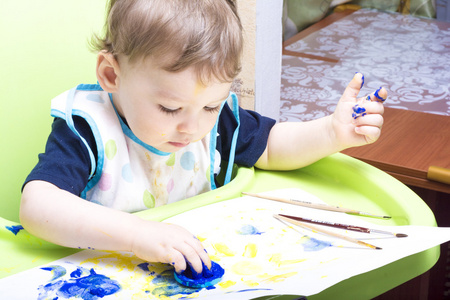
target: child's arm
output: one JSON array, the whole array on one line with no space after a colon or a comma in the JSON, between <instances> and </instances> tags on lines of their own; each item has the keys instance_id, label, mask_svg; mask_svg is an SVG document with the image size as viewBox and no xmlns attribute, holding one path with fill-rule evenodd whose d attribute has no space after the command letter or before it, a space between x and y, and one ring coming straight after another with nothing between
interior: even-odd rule
<instances>
[{"instance_id":1,"label":"child's arm","mask_svg":"<svg viewBox=\"0 0 450 300\"><path fill-rule=\"evenodd\" d=\"M258 161L255 166L262 169L283 170L296 169L310 164L324 157L350 147L359 146L375 142L380 137L384 109L383 104L377 100L373 93L371 96L372 102L362 98L356 99L362 85L362 74L357 73L345 90L333 114L329 116L308 122L288 122L276 124L271 130L265 151ZM354 119L351 115L356 104L365 109L365 115ZM387 99L387 91L383 88L377 92L382 99Z\"/></svg>"},{"instance_id":2,"label":"child's arm","mask_svg":"<svg viewBox=\"0 0 450 300\"><path fill-rule=\"evenodd\" d=\"M21 223L27 231L39 237L59 245L76 248L118 251L130 251L140 258L152 262L159 262L173 264L177 272L185 270L187 260L198 273L202 271L202 259L208 267L212 266L210 260L201 243L190 233L180 226L157 222L144 220L134 215L95 204L80 198L45 181L31 181L25 185L21 201L20 216Z\"/></svg>"}]
</instances>

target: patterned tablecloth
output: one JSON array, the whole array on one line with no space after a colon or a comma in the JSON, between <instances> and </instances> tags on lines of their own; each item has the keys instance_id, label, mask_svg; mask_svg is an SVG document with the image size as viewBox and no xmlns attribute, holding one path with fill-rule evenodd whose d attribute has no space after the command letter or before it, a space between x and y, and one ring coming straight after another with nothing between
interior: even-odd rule
<instances>
[{"instance_id":1,"label":"patterned tablecloth","mask_svg":"<svg viewBox=\"0 0 450 300\"><path fill-rule=\"evenodd\" d=\"M412 110L436 114L450 115L450 23L395 13L382 12L375 10L361 9L304 38L285 47L286 50L334 59L338 62L283 55L281 94L281 112L280 121L306 121L322 117L332 113L345 87L356 71L365 75L365 84L359 96L367 95L383 85L388 91L390 96L384 104L388 107Z\"/></svg>"}]
</instances>

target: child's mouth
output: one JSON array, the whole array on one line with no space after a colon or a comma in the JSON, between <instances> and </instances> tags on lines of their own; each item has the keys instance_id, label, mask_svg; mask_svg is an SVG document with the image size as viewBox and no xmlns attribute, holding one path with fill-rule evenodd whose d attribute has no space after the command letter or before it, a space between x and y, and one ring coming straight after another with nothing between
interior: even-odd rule
<instances>
[{"instance_id":1,"label":"child's mouth","mask_svg":"<svg viewBox=\"0 0 450 300\"><path fill-rule=\"evenodd\" d=\"M189 144L189 142L169 142L169 144L173 146L178 148L182 148L188 146Z\"/></svg>"}]
</instances>

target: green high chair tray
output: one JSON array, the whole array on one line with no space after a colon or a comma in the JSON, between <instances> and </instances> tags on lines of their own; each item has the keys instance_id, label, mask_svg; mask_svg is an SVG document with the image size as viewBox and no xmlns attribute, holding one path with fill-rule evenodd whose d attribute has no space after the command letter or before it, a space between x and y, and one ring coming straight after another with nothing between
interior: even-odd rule
<instances>
[{"instance_id":1,"label":"green high chair tray","mask_svg":"<svg viewBox=\"0 0 450 300\"><path fill-rule=\"evenodd\" d=\"M393 217L388 220L371 219L370 222L383 225L411 225L436 226L434 215L425 203L407 187L389 175L367 164L342 154L336 154L325 158L307 167L298 170L283 172L266 171L250 168L238 168L236 176L228 185L207 193L175 203L137 213L142 218L160 221L189 210L213 203L239 197L242 191L253 192L261 192L286 188L300 188L322 199L326 199L328 204L349 207L357 207L366 211L375 211ZM374 270L347 279L315 295L307 297L309 299L369 299L381 294L425 272L435 264L439 256L439 246L425 251L409 256ZM32 236L22 229L16 236L9 230L18 223L0 219L0 243L3 254L0 258L0 278L59 259L79 251L54 245ZM290 295L276 297L282 299L295 299Z\"/></svg>"}]
</instances>

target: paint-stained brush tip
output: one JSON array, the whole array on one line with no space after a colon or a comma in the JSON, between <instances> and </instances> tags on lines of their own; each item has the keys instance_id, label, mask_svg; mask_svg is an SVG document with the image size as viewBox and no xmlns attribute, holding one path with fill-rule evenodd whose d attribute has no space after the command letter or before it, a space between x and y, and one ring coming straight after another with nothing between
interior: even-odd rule
<instances>
[{"instance_id":1,"label":"paint-stained brush tip","mask_svg":"<svg viewBox=\"0 0 450 300\"><path fill-rule=\"evenodd\" d=\"M391 216L383 216L384 219L391 219Z\"/></svg>"},{"instance_id":2,"label":"paint-stained brush tip","mask_svg":"<svg viewBox=\"0 0 450 300\"><path fill-rule=\"evenodd\" d=\"M405 237L408 237L408 235L406 234L398 233L394 235L399 238Z\"/></svg>"}]
</instances>

